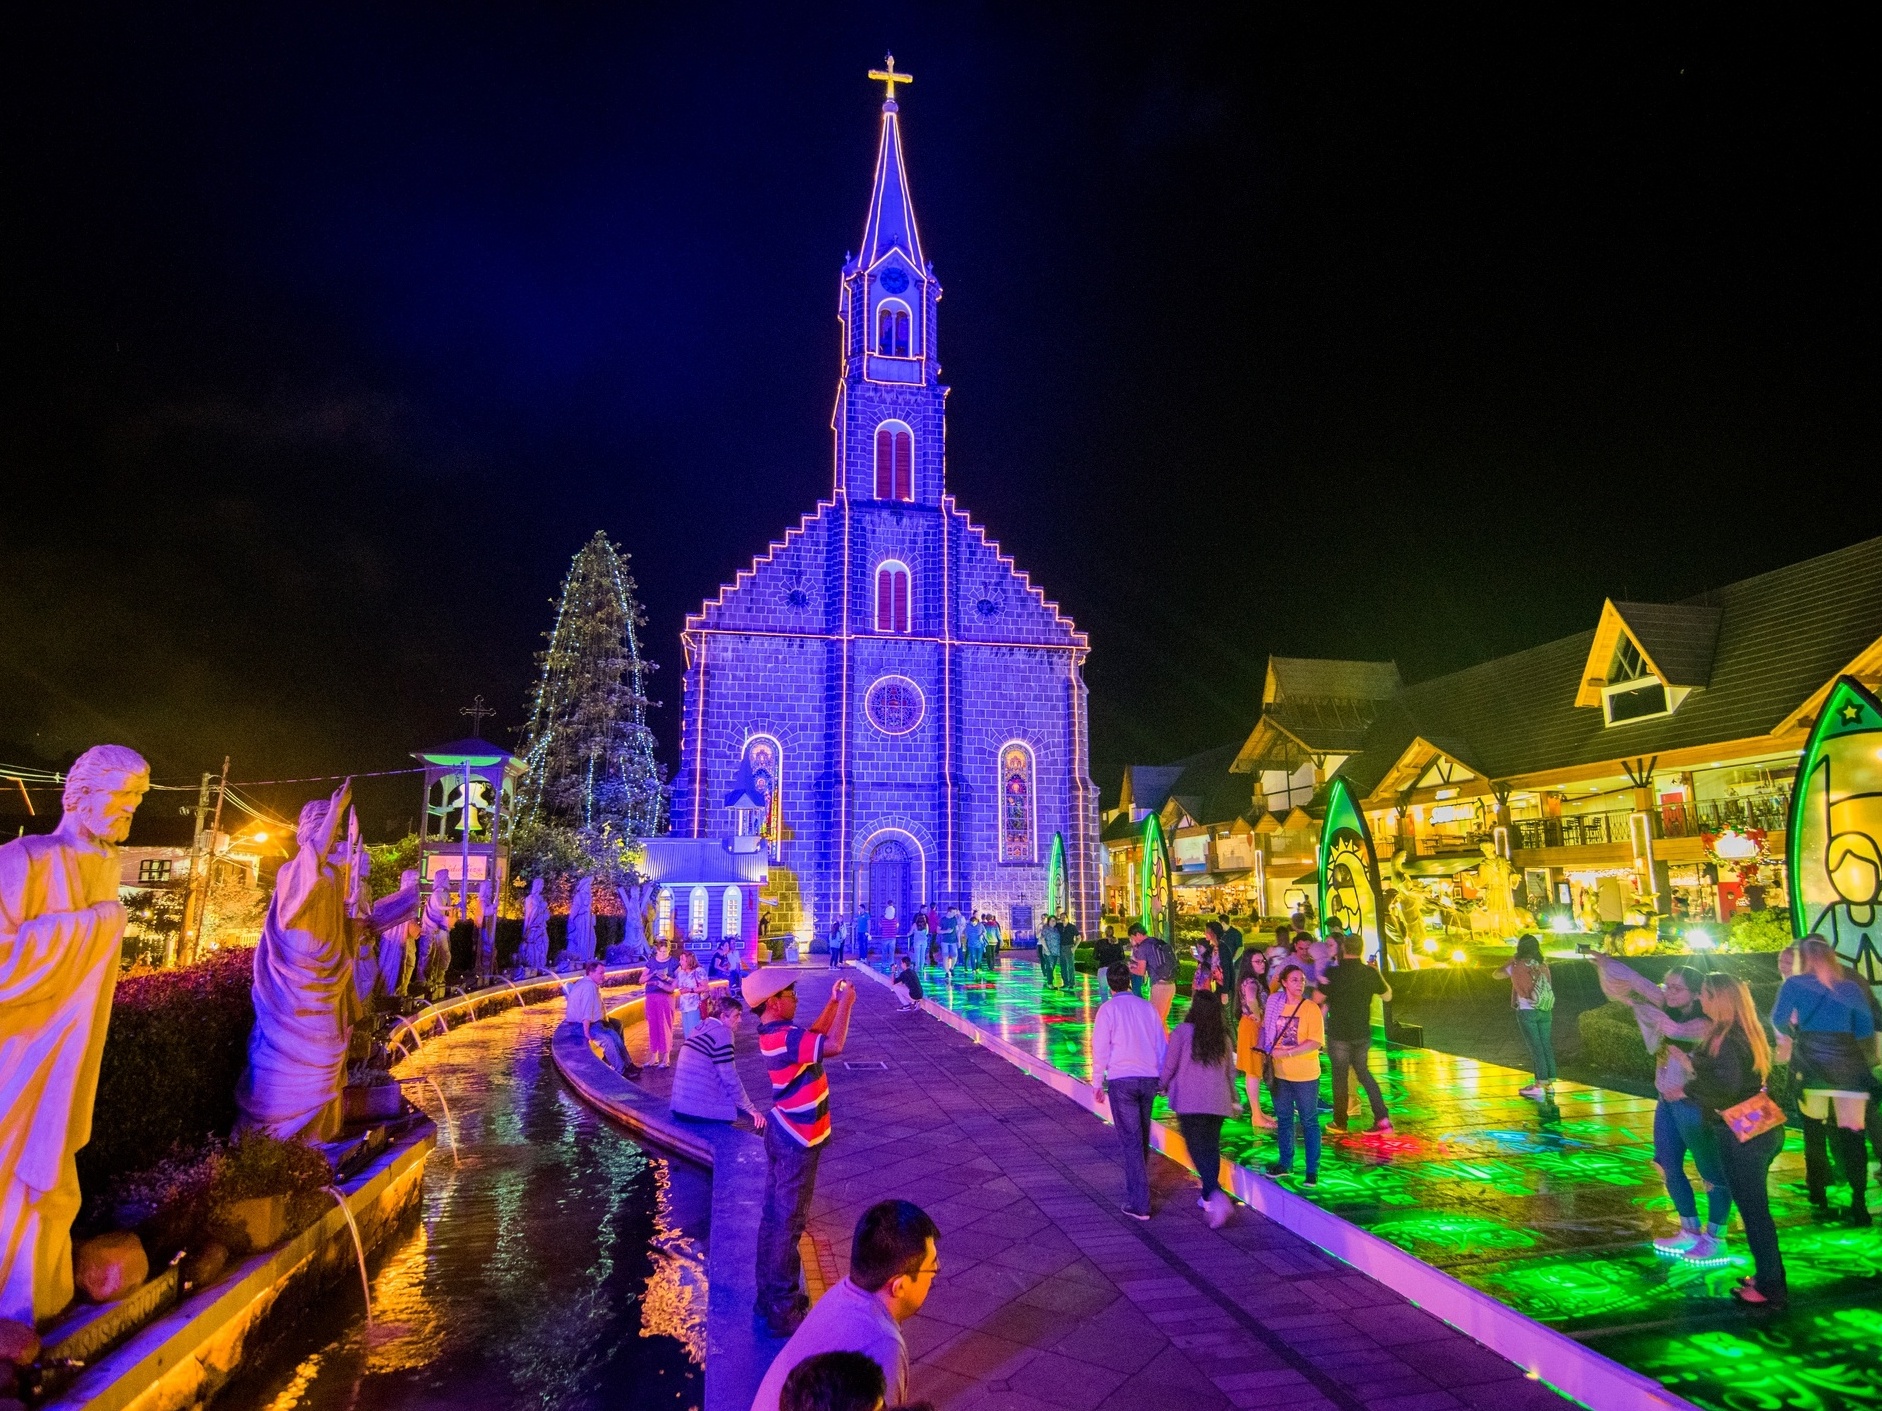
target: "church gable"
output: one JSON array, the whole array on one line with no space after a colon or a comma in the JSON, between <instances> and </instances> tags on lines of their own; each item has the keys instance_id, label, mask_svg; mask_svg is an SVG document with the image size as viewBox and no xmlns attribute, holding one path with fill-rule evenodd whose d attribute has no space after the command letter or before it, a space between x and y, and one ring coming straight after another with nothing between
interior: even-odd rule
<instances>
[{"instance_id":1,"label":"church gable","mask_svg":"<svg viewBox=\"0 0 1882 1411\"><path fill-rule=\"evenodd\" d=\"M687 632L702 629L821 633L833 629L840 605L830 602L828 588L838 577L826 571L831 545L840 538L831 528L837 521L834 502L824 501L772 545L686 621Z\"/></svg>"},{"instance_id":2,"label":"church gable","mask_svg":"<svg viewBox=\"0 0 1882 1411\"><path fill-rule=\"evenodd\" d=\"M1087 638L988 535L984 527L974 524L950 498L948 506L958 517L956 584L956 637L964 640L1086 647Z\"/></svg>"}]
</instances>

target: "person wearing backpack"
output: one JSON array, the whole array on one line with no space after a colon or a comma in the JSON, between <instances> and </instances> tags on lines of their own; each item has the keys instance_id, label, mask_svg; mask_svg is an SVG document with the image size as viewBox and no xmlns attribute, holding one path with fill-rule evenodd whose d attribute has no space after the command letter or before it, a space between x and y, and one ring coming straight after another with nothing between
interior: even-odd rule
<instances>
[{"instance_id":1,"label":"person wearing backpack","mask_svg":"<svg viewBox=\"0 0 1882 1411\"><path fill-rule=\"evenodd\" d=\"M1552 1041L1554 995L1549 968L1542 957L1538 940L1533 934L1526 933L1518 939L1514 959L1498 972L1512 983L1511 1003L1532 1058L1534 1083L1518 1091L1520 1096L1550 1102L1557 1073Z\"/></svg>"},{"instance_id":2,"label":"person wearing backpack","mask_svg":"<svg viewBox=\"0 0 1882 1411\"><path fill-rule=\"evenodd\" d=\"M1133 924L1130 929L1132 957L1130 969L1147 982L1149 993L1148 997L1159 1017L1166 1025L1176 989L1177 963L1173 948L1165 938L1150 936L1141 924Z\"/></svg>"}]
</instances>

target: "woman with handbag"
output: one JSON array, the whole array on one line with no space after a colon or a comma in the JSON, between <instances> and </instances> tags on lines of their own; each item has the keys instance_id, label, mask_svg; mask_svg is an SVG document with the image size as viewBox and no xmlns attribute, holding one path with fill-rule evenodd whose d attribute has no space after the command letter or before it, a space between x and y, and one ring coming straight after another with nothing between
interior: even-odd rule
<instances>
[{"instance_id":1,"label":"woman with handbag","mask_svg":"<svg viewBox=\"0 0 1882 1411\"><path fill-rule=\"evenodd\" d=\"M1787 1302L1786 1277L1767 1188L1768 1169L1784 1144L1784 1116L1765 1091L1771 1060L1770 1049L1746 984L1734 976L1715 971L1703 980L1700 1003L1709 1022L1708 1034L1690 1052L1694 1073L1685 1086L1686 1095L1697 1103L1716 1141L1727 1186L1738 1208L1754 1263L1755 1273L1731 1291L1741 1304L1776 1310Z\"/></svg>"},{"instance_id":2,"label":"woman with handbag","mask_svg":"<svg viewBox=\"0 0 1882 1411\"><path fill-rule=\"evenodd\" d=\"M1711 1028L1698 999L1703 976L1690 966L1672 966L1658 986L1613 957L1592 957L1605 995L1631 1005L1645 1045L1655 1059L1654 1158L1680 1222L1678 1234L1653 1241L1658 1253L1706 1263L1721 1258L1732 1205L1714 1136L1684 1088L1692 1073L1690 1050ZM1707 1191L1706 1220L1701 1226L1694 1189L1684 1170L1688 1153Z\"/></svg>"},{"instance_id":3,"label":"woman with handbag","mask_svg":"<svg viewBox=\"0 0 1882 1411\"><path fill-rule=\"evenodd\" d=\"M1878 1090L1872 1070L1877 1031L1866 989L1844 969L1830 945L1820 937L1810 935L1796 946L1797 972L1781 983L1772 1015L1780 1059L1789 1061L1799 1090L1798 1107L1805 1128L1807 1153L1821 1150L1827 1137L1852 1195L1848 1220L1858 1226L1872 1223L1866 1201L1868 1176L1865 1131L1868 1105ZM1827 1163L1820 1157L1806 1161L1806 1178L1811 1205L1828 1212Z\"/></svg>"},{"instance_id":4,"label":"woman with handbag","mask_svg":"<svg viewBox=\"0 0 1882 1411\"><path fill-rule=\"evenodd\" d=\"M1321 1007L1309 996L1306 970L1296 965L1287 970L1281 992L1269 998L1270 1010L1276 1013L1268 1052L1273 1066L1278 1157L1264 1169L1272 1177L1291 1173L1296 1118L1303 1128L1306 1162L1304 1184L1309 1187L1317 1185L1321 1146L1319 1102L1320 1052L1324 1045L1324 1025Z\"/></svg>"},{"instance_id":5,"label":"woman with handbag","mask_svg":"<svg viewBox=\"0 0 1882 1411\"><path fill-rule=\"evenodd\" d=\"M1261 1045L1263 1024L1268 994L1265 974L1267 959L1263 952L1251 949L1241 952L1236 965L1240 1004L1236 1049L1237 1065L1243 1075L1251 1124L1258 1129L1273 1130L1277 1123L1262 1110L1259 1095L1266 1071L1267 1056Z\"/></svg>"},{"instance_id":6,"label":"woman with handbag","mask_svg":"<svg viewBox=\"0 0 1882 1411\"><path fill-rule=\"evenodd\" d=\"M1549 968L1543 958L1535 935L1526 933L1518 938L1514 959L1498 972L1512 984L1511 1003L1532 1058L1534 1082L1518 1092L1520 1096L1551 1102L1556 1070L1552 1039L1554 996Z\"/></svg>"},{"instance_id":7,"label":"woman with handbag","mask_svg":"<svg viewBox=\"0 0 1882 1411\"><path fill-rule=\"evenodd\" d=\"M671 941L663 937L656 941L654 957L647 965L644 978L644 1011L648 1036L650 1066L667 1067L674 1036L675 996L679 963L671 954Z\"/></svg>"}]
</instances>

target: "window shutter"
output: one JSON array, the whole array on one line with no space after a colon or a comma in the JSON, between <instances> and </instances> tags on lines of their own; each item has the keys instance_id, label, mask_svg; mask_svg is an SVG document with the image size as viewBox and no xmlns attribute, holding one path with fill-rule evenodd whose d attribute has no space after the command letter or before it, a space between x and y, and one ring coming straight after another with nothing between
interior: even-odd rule
<instances>
[{"instance_id":1,"label":"window shutter","mask_svg":"<svg viewBox=\"0 0 1882 1411\"><path fill-rule=\"evenodd\" d=\"M908 602L909 580L907 573L897 572L893 574L894 584L894 632L905 633L909 631L909 606Z\"/></svg>"},{"instance_id":2,"label":"window shutter","mask_svg":"<svg viewBox=\"0 0 1882 1411\"><path fill-rule=\"evenodd\" d=\"M912 500L912 437L906 433L896 433L893 438L894 474L894 498L901 500Z\"/></svg>"},{"instance_id":3,"label":"window shutter","mask_svg":"<svg viewBox=\"0 0 1882 1411\"><path fill-rule=\"evenodd\" d=\"M880 632L891 631L893 606L892 571L885 568L878 571L876 602L876 629Z\"/></svg>"},{"instance_id":4,"label":"window shutter","mask_svg":"<svg viewBox=\"0 0 1882 1411\"><path fill-rule=\"evenodd\" d=\"M875 474L875 496L878 500L891 498L893 492L894 434L885 427L877 431L876 438Z\"/></svg>"}]
</instances>

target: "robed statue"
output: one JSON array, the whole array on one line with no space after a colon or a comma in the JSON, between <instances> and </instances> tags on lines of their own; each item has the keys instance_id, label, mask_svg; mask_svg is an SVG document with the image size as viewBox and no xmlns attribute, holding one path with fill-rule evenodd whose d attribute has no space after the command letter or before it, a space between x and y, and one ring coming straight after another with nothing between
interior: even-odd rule
<instances>
[{"instance_id":1,"label":"robed statue","mask_svg":"<svg viewBox=\"0 0 1882 1411\"><path fill-rule=\"evenodd\" d=\"M480 982L489 982L495 971L496 930L498 917L493 876L487 875L478 883L476 927L478 958L476 972Z\"/></svg>"},{"instance_id":2,"label":"robed statue","mask_svg":"<svg viewBox=\"0 0 1882 1411\"><path fill-rule=\"evenodd\" d=\"M416 869L405 869L399 890L379 900L372 909L372 929L376 936L376 956L380 993L403 997L410 982L416 961L415 945L420 907L419 875Z\"/></svg>"},{"instance_id":3,"label":"robed statue","mask_svg":"<svg viewBox=\"0 0 1882 1411\"><path fill-rule=\"evenodd\" d=\"M118 899L119 867L116 845L127 836L133 814L148 787L148 765L136 752L106 744L86 751L71 768L64 785L62 820L55 831L0 844L0 1318L31 1325L57 1314L71 1301L74 1291L70 1229L81 1202L74 1155L89 1139L101 1057L118 972L126 915Z\"/></svg>"},{"instance_id":4,"label":"robed statue","mask_svg":"<svg viewBox=\"0 0 1882 1411\"><path fill-rule=\"evenodd\" d=\"M523 940L518 956L518 967L526 974L546 970L548 965L549 940L548 927L550 908L544 894L544 879L538 877L533 882L524 902L523 929Z\"/></svg>"},{"instance_id":5,"label":"robed statue","mask_svg":"<svg viewBox=\"0 0 1882 1411\"><path fill-rule=\"evenodd\" d=\"M593 908L593 878L585 876L578 879L574 887L568 915L568 925L564 961L580 967L596 957L596 935Z\"/></svg>"},{"instance_id":6,"label":"robed statue","mask_svg":"<svg viewBox=\"0 0 1882 1411\"><path fill-rule=\"evenodd\" d=\"M630 963L638 963L647 959L649 953L646 930L646 916L657 895L658 885L650 880L620 885L617 890L624 914L623 943Z\"/></svg>"},{"instance_id":7,"label":"robed statue","mask_svg":"<svg viewBox=\"0 0 1882 1411\"><path fill-rule=\"evenodd\" d=\"M349 826L350 779L328 800L312 800L302 808L297 825L298 853L281 867L254 959L253 1001L256 1021L250 1035L247 1068L237 1086L238 1130L259 1130L279 1139L331 1140L340 1134L348 1043L360 1010L354 982L356 935L349 914L357 825Z\"/></svg>"},{"instance_id":8,"label":"robed statue","mask_svg":"<svg viewBox=\"0 0 1882 1411\"><path fill-rule=\"evenodd\" d=\"M431 889L422 907L420 946L417 968L421 987L427 997L434 1000L442 998L450 964L450 936L455 923L451 894L451 879L448 871L440 870L434 876Z\"/></svg>"}]
</instances>

